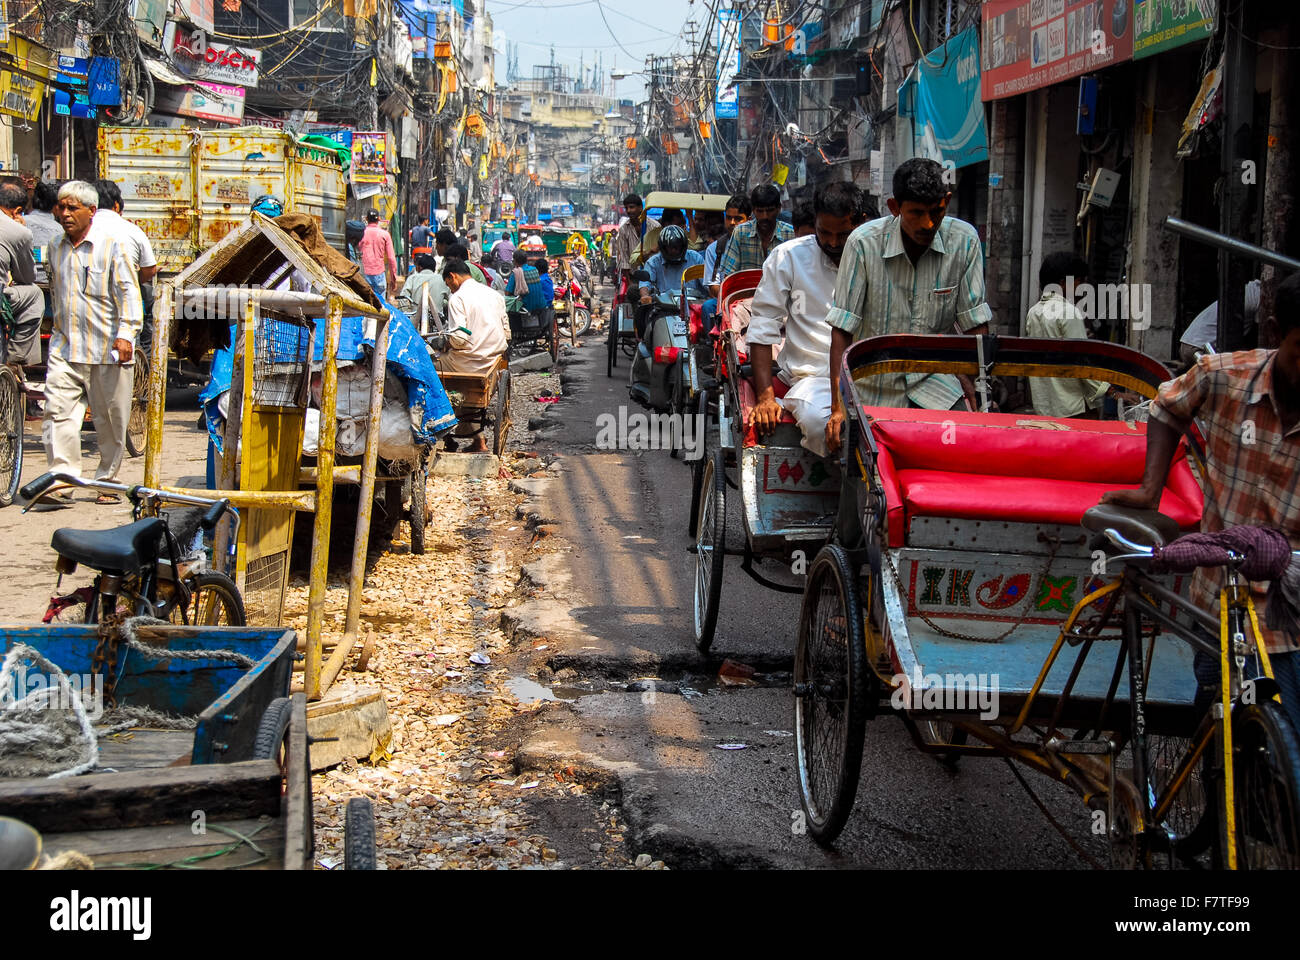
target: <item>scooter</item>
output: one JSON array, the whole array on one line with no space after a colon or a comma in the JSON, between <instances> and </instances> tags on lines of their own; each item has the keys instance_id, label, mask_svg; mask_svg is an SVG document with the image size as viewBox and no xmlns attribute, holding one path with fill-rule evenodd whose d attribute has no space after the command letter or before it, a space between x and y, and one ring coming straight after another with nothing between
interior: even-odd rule
<instances>
[{"instance_id":1,"label":"scooter","mask_svg":"<svg viewBox=\"0 0 1300 960\"><path fill-rule=\"evenodd\" d=\"M695 354L689 342L688 318L690 301L686 293L687 284L703 275L703 267L691 266L683 273L681 294L655 292L651 304L636 306L637 311L645 311L644 336L638 343L632 363L629 387L630 396L643 406L656 411L683 414L693 411L698 399L700 380ZM651 279L646 271L638 271L632 275L634 280L644 283Z\"/></svg>"}]
</instances>

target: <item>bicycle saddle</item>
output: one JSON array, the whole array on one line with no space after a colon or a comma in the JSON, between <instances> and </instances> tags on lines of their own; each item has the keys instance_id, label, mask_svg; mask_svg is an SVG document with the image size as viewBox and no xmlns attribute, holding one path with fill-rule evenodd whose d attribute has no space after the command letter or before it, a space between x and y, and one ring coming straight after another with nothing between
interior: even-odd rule
<instances>
[{"instance_id":1,"label":"bicycle saddle","mask_svg":"<svg viewBox=\"0 0 1300 960\"><path fill-rule=\"evenodd\" d=\"M1113 545L1104 536L1104 531L1109 528L1114 529L1130 541L1149 547L1161 547L1182 534L1176 521L1156 510L1141 509L1110 503L1103 503L1092 507L1084 512L1081 522L1084 528L1096 534L1090 541L1089 548L1113 549Z\"/></svg>"},{"instance_id":2,"label":"bicycle saddle","mask_svg":"<svg viewBox=\"0 0 1300 960\"><path fill-rule=\"evenodd\" d=\"M82 530L63 528L56 530L52 536L51 547L57 554L98 571L119 574L134 573L157 563L164 529L163 522L160 518L146 518L125 526L103 530Z\"/></svg>"}]
</instances>

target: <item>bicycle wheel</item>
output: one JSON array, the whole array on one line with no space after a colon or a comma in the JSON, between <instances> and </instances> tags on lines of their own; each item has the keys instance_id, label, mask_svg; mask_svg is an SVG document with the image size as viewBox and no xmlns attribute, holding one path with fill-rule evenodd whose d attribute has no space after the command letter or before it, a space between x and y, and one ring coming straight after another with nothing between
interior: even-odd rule
<instances>
[{"instance_id":1,"label":"bicycle wheel","mask_svg":"<svg viewBox=\"0 0 1300 960\"><path fill-rule=\"evenodd\" d=\"M1234 709L1232 723L1235 824L1238 869L1296 869L1300 864L1300 740L1281 706L1271 700ZM1221 839L1226 856L1228 838Z\"/></svg>"},{"instance_id":2,"label":"bicycle wheel","mask_svg":"<svg viewBox=\"0 0 1300 960\"><path fill-rule=\"evenodd\" d=\"M126 446L130 457L137 457L144 454L148 423L148 388L150 373L150 364L147 354L138 350L134 353L132 398L126 433Z\"/></svg>"},{"instance_id":3,"label":"bicycle wheel","mask_svg":"<svg viewBox=\"0 0 1300 960\"><path fill-rule=\"evenodd\" d=\"M721 450L717 450L714 458L704 468L700 496L702 501L696 537L694 608L695 641L700 652L707 654L714 638L719 608L726 547L726 487L725 468Z\"/></svg>"},{"instance_id":4,"label":"bicycle wheel","mask_svg":"<svg viewBox=\"0 0 1300 960\"><path fill-rule=\"evenodd\" d=\"M179 595L184 597L184 610L190 624L196 626L246 626L246 614L244 604L236 584L229 576L212 571L191 575L183 580L187 590ZM175 624L183 623L181 602L173 602L166 611L166 619Z\"/></svg>"},{"instance_id":5,"label":"bicycle wheel","mask_svg":"<svg viewBox=\"0 0 1300 960\"><path fill-rule=\"evenodd\" d=\"M22 387L13 371L7 367L0 367L0 507L11 504L20 484L23 454L23 431L25 415L25 397Z\"/></svg>"},{"instance_id":6,"label":"bicycle wheel","mask_svg":"<svg viewBox=\"0 0 1300 960\"><path fill-rule=\"evenodd\" d=\"M800 797L809 832L820 845L829 846L839 835L852 808L856 795L873 684L867 667L860 596L849 555L839 544L829 544L819 552L809 571L801 611L794 664L796 754Z\"/></svg>"},{"instance_id":7,"label":"bicycle wheel","mask_svg":"<svg viewBox=\"0 0 1300 960\"><path fill-rule=\"evenodd\" d=\"M1158 827L1169 840L1172 858L1188 863L1208 848L1213 840L1216 824L1203 777L1207 759L1204 755L1187 772L1181 785L1175 793L1170 807ZM1173 736L1151 735L1148 739L1147 764L1154 795L1161 798L1169 788L1192 746L1191 739ZM1212 744L1207 750L1215 750Z\"/></svg>"}]
</instances>

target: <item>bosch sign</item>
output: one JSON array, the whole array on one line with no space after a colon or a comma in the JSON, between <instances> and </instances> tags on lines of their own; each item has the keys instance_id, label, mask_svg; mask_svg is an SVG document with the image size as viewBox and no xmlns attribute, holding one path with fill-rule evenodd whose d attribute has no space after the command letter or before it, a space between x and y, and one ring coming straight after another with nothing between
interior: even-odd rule
<instances>
[{"instance_id":1,"label":"bosch sign","mask_svg":"<svg viewBox=\"0 0 1300 960\"><path fill-rule=\"evenodd\" d=\"M223 84L256 87L258 83L258 70L260 65L261 51L244 47L237 47L211 39L204 31L179 28L172 22L167 26L173 35L168 46L177 70L193 79Z\"/></svg>"}]
</instances>

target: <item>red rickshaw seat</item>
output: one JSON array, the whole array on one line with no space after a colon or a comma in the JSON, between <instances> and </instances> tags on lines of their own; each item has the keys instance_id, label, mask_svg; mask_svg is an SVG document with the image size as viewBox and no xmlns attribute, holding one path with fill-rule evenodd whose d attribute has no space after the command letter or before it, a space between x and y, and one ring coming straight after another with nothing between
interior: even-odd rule
<instances>
[{"instance_id":1,"label":"red rickshaw seat","mask_svg":"<svg viewBox=\"0 0 1300 960\"><path fill-rule=\"evenodd\" d=\"M914 516L1079 526L1084 511L1097 504L1105 491L1139 486L1144 471L1146 446L1145 426L1109 422L970 412L865 408L878 450L877 466L886 497L890 546L903 546L907 527ZM1198 528L1204 500L1187 460L1185 447L1179 446L1159 507L1186 531Z\"/></svg>"}]
</instances>

